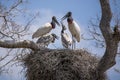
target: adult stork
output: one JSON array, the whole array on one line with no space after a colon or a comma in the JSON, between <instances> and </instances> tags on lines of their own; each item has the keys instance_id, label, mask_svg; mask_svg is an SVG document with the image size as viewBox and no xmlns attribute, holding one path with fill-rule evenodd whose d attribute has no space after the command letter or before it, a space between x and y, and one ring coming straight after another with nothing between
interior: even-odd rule
<instances>
[{"instance_id":1,"label":"adult stork","mask_svg":"<svg viewBox=\"0 0 120 80\"><path fill-rule=\"evenodd\" d=\"M47 34L42 36L38 39L36 43L40 46L43 47L49 47L47 46L51 43L54 43L56 38L57 40L58 38L58 36L56 34L52 33L53 34Z\"/></svg>"},{"instance_id":2,"label":"adult stork","mask_svg":"<svg viewBox=\"0 0 120 80\"><path fill-rule=\"evenodd\" d=\"M61 19L62 21L67 18L68 26L70 33L71 31L72 37L72 49L75 49L76 45L75 43L77 39L77 42L80 42L80 28L78 24L76 22L72 17L72 12L69 12Z\"/></svg>"},{"instance_id":3,"label":"adult stork","mask_svg":"<svg viewBox=\"0 0 120 80\"><path fill-rule=\"evenodd\" d=\"M47 23L43 25L43 26L38 29L37 30L37 31L33 33L32 38L33 40L33 38L37 38L47 34L48 33L53 29L56 27L56 23L59 27L60 25L57 20L55 16L52 17L52 22L51 23Z\"/></svg>"},{"instance_id":4,"label":"adult stork","mask_svg":"<svg viewBox=\"0 0 120 80\"><path fill-rule=\"evenodd\" d=\"M68 34L63 31L67 29L66 28L65 25L61 22L62 27L61 34L61 39L63 47L68 48L70 47L72 43L72 39L71 38Z\"/></svg>"}]
</instances>

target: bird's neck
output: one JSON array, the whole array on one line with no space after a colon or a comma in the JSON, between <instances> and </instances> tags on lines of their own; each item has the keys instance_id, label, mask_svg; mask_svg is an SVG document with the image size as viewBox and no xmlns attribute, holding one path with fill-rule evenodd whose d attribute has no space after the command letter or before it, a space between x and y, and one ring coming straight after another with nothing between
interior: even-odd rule
<instances>
[{"instance_id":1,"label":"bird's neck","mask_svg":"<svg viewBox=\"0 0 120 80\"><path fill-rule=\"evenodd\" d=\"M68 17L67 21L70 25L71 23L72 25L73 19L72 17Z\"/></svg>"},{"instance_id":2,"label":"bird's neck","mask_svg":"<svg viewBox=\"0 0 120 80\"><path fill-rule=\"evenodd\" d=\"M55 22L52 21L51 23L53 30L55 27Z\"/></svg>"},{"instance_id":3,"label":"bird's neck","mask_svg":"<svg viewBox=\"0 0 120 80\"><path fill-rule=\"evenodd\" d=\"M61 33L64 33L64 30L62 28Z\"/></svg>"}]
</instances>

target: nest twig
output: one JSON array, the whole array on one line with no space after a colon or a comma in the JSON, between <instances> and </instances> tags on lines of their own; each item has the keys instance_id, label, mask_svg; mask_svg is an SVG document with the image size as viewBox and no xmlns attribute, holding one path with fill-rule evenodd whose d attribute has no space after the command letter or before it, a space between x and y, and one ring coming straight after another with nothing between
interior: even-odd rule
<instances>
[{"instance_id":1,"label":"nest twig","mask_svg":"<svg viewBox=\"0 0 120 80\"><path fill-rule=\"evenodd\" d=\"M56 50L45 49L40 51L32 52L23 58L23 62L25 67L26 67L26 76L27 80L96 80L96 79L98 76L96 68L97 65L99 60L94 56L91 55L88 51L84 50L74 50L64 49L60 50L56 49ZM105 80L105 75L99 77L99 80Z\"/></svg>"}]
</instances>

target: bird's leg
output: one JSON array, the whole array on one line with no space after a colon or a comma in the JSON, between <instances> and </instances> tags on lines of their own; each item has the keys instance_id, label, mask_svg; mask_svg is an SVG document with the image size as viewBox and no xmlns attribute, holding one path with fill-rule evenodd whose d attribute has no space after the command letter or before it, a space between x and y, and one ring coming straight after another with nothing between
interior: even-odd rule
<instances>
[{"instance_id":1,"label":"bird's leg","mask_svg":"<svg viewBox=\"0 0 120 80\"><path fill-rule=\"evenodd\" d=\"M76 46L76 42L74 37L73 39L73 47L75 50Z\"/></svg>"},{"instance_id":2,"label":"bird's leg","mask_svg":"<svg viewBox=\"0 0 120 80\"><path fill-rule=\"evenodd\" d=\"M75 44L75 50L76 48L76 40L74 44Z\"/></svg>"},{"instance_id":3,"label":"bird's leg","mask_svg":"<svg viewBox=\"0 0 120 80\"><path fill-rule=\"evenodd\" d=\"M76 42L74 37L72 35L72 50L76 48Z\"/></svg>"},{"instance_id":4,"label":"bird's leg","mask_svg":"<svg viewBox=\"0 0 120 80\"><path fill-rule=\"evenodd\" d=\"M72 49L73 51L73 46L74 42L73 39L73 35L72 38Z\"/></svg>"}]
</instances>

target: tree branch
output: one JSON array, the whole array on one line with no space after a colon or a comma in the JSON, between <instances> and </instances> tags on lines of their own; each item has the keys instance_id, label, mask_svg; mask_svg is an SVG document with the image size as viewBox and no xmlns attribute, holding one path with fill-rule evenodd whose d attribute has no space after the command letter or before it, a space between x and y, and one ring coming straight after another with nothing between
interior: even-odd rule
<instances>
[{"instance_id":1,"label":"tree branch","mask_svg":"<svg viewBox=\"0 0 120 80\"><path fill-rule=\"evenodd\" d=\"M112 30L110 28L110 22L112 17L112 13L110 7L109 0L100 0L101 8L102 12L101 21L100 19L100 24L99 25L102 32L102 34L104 37L106 42L110 42L109 41L112 37L111 32L112 34Z\"/></svg>"},{"instance_id":2,"label":"tree branch","mask_svg":"<svg viewBox=\"0 0 120 80\"><path fill-rule=\"evenodd\" d=\"M106 48L105 52L98 65L97 69L99 74L103 74L103 73L114 65L115 65L116 61L115 63L115 59L117 52L118 44L119 40L117 40L113 37L113 33L111 29L110 28L110 22L112 17L112 13L111 12L109 0L100 0L101 10L102 8L102 14L99 26L100 26L101 31L103 36L105 39L106 44Z\"/></svg>"},{"instance_id":3,"label":"tree branch","mask_svg":"<svg viewBox=\"0 0 120 80\"><path fill-rule=\"evenodd\" d=\"M17 7L19 6L17 5L20 5L23 1L22 0L18 0L18 2L12 6L8 12L7 13L11 12L13 10Z\"/></svg>"},{"instance_id":4,"label":"tree branch","mask_svg":"<svg viewBox=\"0 0 120 80\"><path fill-rule=\"evenodd\" d=\"M40 49L37 44L32 41L25 40L20 42L8 41L0 41L0 47L7 48L28 48L34 50L39 50Z\"/></svg>"}]
</instances>

